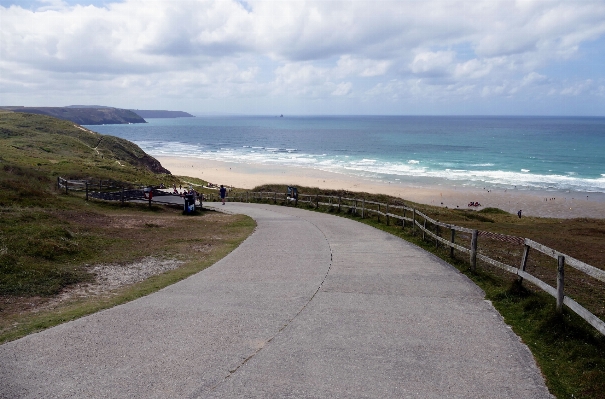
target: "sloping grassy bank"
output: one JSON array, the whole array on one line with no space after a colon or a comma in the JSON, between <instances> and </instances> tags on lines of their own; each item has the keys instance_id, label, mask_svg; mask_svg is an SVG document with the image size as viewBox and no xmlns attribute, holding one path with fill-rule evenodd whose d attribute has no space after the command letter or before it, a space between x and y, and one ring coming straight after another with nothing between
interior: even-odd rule
<instances>
[{"instance_id":1,"label":"sloping grassy bank","mask_svg":"<svg viewBox=\"0 0 605 399\"><path fill-rule=\"evenodd\" d=\"M256 223L247 217L203 211L191 216L184 216L179 208L85 201L82 193L57 191L55 177L109 179L134 185L185 184L180 178L169 174L158 162L132 143L115 137L101 135L65 121L39 115L0 112L0 343L145 295L186 277L212 264L232 250L251 233ZM142 259L177 261L180 266L135 283L128 283L107 287L99 283L95 267L109 264L119 273Z\"/></svg>"}]
</instances>

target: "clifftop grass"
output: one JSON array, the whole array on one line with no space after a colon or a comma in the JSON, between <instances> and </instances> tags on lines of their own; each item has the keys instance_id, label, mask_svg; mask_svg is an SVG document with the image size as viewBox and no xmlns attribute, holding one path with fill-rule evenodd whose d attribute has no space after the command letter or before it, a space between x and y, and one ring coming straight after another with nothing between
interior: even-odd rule
<instances>
[{"instance_id":1,"label":"clifftop grass","mask_svg":"<svg viewBox=\"0 0 605 399\"><path fill-rule=\"evenodd\" d=\"M65 121L41 115L0 112L0 343L152 292L207 267L237 246L255 227L250 217L200 214L184 218L179 208L85 201L82 193L58 191L56 187L56 176L78 179L92 178L118 181L134 185L182 184L178 177L164 173L158 161L146 154L135 144L115 137L102 135ZM123 265L149 256L182 260L185 264L177 269L115 292L96 295L62 304L49 310L43 308L62 293L95 280L90 268L95 264L111 262Z\"/></svg>"},{"instance_id":2,"label":"clifftop grass","mask_svg":"<svg viewBox=\"0 0 605 399\"><path fill-rule=\"evenodd\" d=\"M0 113L0 162L4 165L18 166L23 169L31 168L41 172L48 177L61 175L65 177L82 178L92 175L96 177L156 182L162 178L157 173L169 173L154 159L133 143L123 139L94 132L70 122L41 115L18 113Z\"/></svg>"}]
</instances>

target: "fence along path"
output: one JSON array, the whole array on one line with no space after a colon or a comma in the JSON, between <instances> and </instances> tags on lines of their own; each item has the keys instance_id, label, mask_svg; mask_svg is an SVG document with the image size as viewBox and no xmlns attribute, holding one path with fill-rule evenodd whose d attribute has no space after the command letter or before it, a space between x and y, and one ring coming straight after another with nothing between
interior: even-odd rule
<instances>
[{"instance_id":1,"label":"fence along path","mask_svg":"<svg viewBox=\"0 0 605 399\"><path fill-rule=\"evenodd\" d=\"M450 256L454 256L454 249L469 255L470 270L476 270L477 258L495 267L518 276L521 283L524 279L535 285L555 298L557 312L562 312L563 304L605 336L605 323L599 318L565 294L565 267L569 266L605 284L605 271L595 267L527 238L512 236L462 227L437 221L416 209L403 205L393 205L357 198L337 196L298 194L298 199L290 198L287 193L267 192L243 192L227 197L228 201L248 202L252 200L278 201L296 205L300 202L317 208L324 206L335 208L339 211L345 209L364 218L373 215L384 218L388 226L392 219L400 221L403 229L407 222L411 223L413 229L419 229L422 233L423 240L428 236L435 240L437 245L442 244L450 248ZM518 267L512 266L489 257L478 252L478 239L481 236L495 240L523 246L523 254ZM530 248L557 260L556 288L550 285L525 270L530 253ZM462 232L470 235L471 239L468 248L455 242L456 232ZM437 231L440 227L451 230L450 240L445 239L431 230L430 225ZM398 210L401 214L392 213ZM210 200L214 199L211 193Z\"/></svg>"},{"instance_id":2,"label":"fence along path","mask_svg":"<svg viewBox=\"0 0 605 399\"><path fill-rule=\"evenodd\" d=\"M581 305L565 294L565 265L571 267L605 284L605 271L595 267L527 238L506 235L485 231L476 230L437 221L412 207L401 205L392 205L363 199L338 196L299 194L297 199L289 198L287 193L267 192L242 192L226 197L229 201L247 202L251 200L284 201L287 205L293 201L295 205L299 202L308 204L317 208L321 206L335 207L339 211L346 209L356 214L361 213L362 218L371 215L384 216L386 224L390 224L391 219L400 220L404 229L406 221L412 223L412 228L421 230L423 240L428 236L434 239L437 245L441 243L450 248L450 256L454 257L454 249L469 255L470 270L476 270L477 258L495 267L518 276L520 281L527 280L555 298L557 312L561 312L564 304L605 336L605 323ZM518 267L512 266L489 257L478 252L478 239L482 236L495 240L524 246L523 254ZM557 260L556 288L525 271L531 248ZM141 197L141 190L125 190L122 184L122 193L108 193L114 197L103 198L100 187L113 188L120 187L118 182L106 181L106 187L100 179L99 184L99 198L113 200L147 200L151 206L152 199ZM85 191L88 200L89 188L96 185L90 181L69 180L58 177L57 182L59 188ZM471 237L468 248L455 243L456 232L468 233ZM450 241L431 231L430 224L437 230L443 228L451 230ZM208 194L209 199L214 201L214 194ZM392 211L401 211L401 215ZM406 215L411 212L411 217Z\"/></svg>"},{"instance_id":3,"label":"fence along path","mask_svg":"<svg viewBox=\"0 0 605 399\"><path fill-rule=\"evenodd\" d=\"M57 189L66 193L73 191L85 192L85 197L88 202L89 197L102 200L127 202L131 201L138 202L147 202L151 207L152 203L162 205L183 205L183 196L160 190L156 187L152 187L153 195L150 196L147 191L148 187L137 186L127 183L111 180L94 179L84 180L66 179L58 176L57 181ZM201 198L199 204L201 206Z\"/></svg>"}]
</instances>

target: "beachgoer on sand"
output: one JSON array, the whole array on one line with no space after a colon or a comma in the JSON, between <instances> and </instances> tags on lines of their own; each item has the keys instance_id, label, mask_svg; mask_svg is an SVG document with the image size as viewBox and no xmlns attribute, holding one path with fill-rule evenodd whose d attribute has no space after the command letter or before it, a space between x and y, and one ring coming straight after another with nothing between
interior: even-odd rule
<instances>
[{"instance_id":1,"label":"beachgoer on sand","mask_svg":"<svg viewBox=\"0 0 605 399\"><path fill-rule=\"evenodd\" d=\"M222 205L226 204L225 203L226 189L222 184L220 187L220 196L222 201Z\"/></svg>"}]
</instances>

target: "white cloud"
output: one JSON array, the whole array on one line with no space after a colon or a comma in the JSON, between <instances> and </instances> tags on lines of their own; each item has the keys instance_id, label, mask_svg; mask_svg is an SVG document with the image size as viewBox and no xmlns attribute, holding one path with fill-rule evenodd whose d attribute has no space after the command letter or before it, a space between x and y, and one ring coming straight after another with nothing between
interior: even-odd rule
<instances>
[{"instance_id":1,"label":"white cloud","mask_svg":"<svg viewBox=\"0 0 605 399\"><path fill-rule=\"evenodd\" d=\"M570 96L577 96L589 90L593 87L594 82L590 79L584 81L578 82L564 88L560 93L561 95Z\"/></svg>"},{"instance_id":2,"label":"white cloud","mask_svg":"<svg viewBox=\"0 0 605 399\"><path fill-rule=\"evenodd\" d=\"M385 60L374 60L365 58L355 57L348 55L344 55L339 58L336 67L335 74L339 76L349 76L354 75L364 77L380 76L385 74L391 65L391 61Z\"/></svg>"},{"instance_id":3,"label":"white cloud","mask_svg":"<svg viewBox=\"0 0 605 399\"><path fill-rule=\"evenodd\" d=\"M352 87L352 83L350 82L343 82L338 84L336 88L331 94L334 96L345 96L351 93Z\"/></svg>"},{"instance_id":4,"label":"white cloud","mask_svg":"<svg viewBox=\"0 0 605 399\"><path fill-rule=\"evenodd\" d=\"M598 84L605 75L583 76L570 70L569 76L550 76L547 68L582 56L582 46L605 37L605 3L600 0L575 2L560 0L511 1L507 0L471 1L450 0L412 1L251 1L213 0L154 1L151 8L147 0L127 0L102 6L70 6L60 0L45 0L38 9L0 8L0 102L9 103L35 97L36 91L47 90L47 102L66 103L61 98L89 93L108 93L110 87L116 97L129 98L129 93L146 93L147 98L158 93L184 93L186 98L204 97L257 96L258 100L296 96L303 98L328 98L339 95L359 99L359 113L367 99L397 101L413 97L443 101L481 101L484 97L528 95L543 96L603 96Z\"/></svg>"},{"instance_id":5,"label":"white cloud","mask_svg":"<svg viewBox=\"0 0 605 399\"><path fill-rule=\"evenodd\" d=\"M427 76L441 76L449 74L449 69L451 69L455 54L453 51L439 51L437 52L422 52L416 55L410 64L409 67L412 73Z\"/></svg>"}]
</instances>

